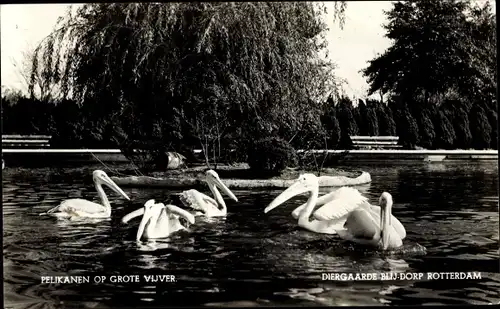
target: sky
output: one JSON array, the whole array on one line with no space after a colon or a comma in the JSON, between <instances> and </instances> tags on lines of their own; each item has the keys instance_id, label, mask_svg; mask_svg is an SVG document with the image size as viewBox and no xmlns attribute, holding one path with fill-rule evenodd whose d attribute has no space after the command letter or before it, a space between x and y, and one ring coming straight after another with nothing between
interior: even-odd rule
<instances>
[{"instance_id":1,"label":"sky","mask_svg":"<svg viewBox=\"0 0 500 309\"><path fill-rule=\"evenodd\" d=\"M382 26L386 21L384 13L392 7L391 1L357 1L347 3L345 26L341 29L333 19L333 8L334 2L327 2L329 16L325 19L330 30L327 33L327 39L329 43L328 52L330 58L337 66L337 76L345 81L344 89L345 93L352 98L364 98L369 87L365 79L359 71L367 66L367 62L385 51L390 45L391 41L384 36L385 32ZM40 41L53 30L58 17L65 14L68 5L62 4L12 4L0 6L1 31L1 82L2 86L26 91L26 84L20 72L24 59L24 53L34 49Z\"/></svg>"}]
</instances>

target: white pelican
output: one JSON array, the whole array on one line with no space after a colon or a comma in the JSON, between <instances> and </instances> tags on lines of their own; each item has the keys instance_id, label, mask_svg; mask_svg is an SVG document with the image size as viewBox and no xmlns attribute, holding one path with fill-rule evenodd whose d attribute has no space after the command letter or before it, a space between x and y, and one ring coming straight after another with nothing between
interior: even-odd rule
<instances>
[{"instance_id":1,"label":"white pelican","mask_svg":"<svg viewBox=\"0 0 500 309\"><path fill-rule=\"evenodd\" d=\"M392 196L387 192L383 192L379 199L382 215L375 211L369 208L360 208L356 209L350 213L344 225L344 228L337 231L338 235L343 239L364 245L378 247L384 250L398 248L402 246L404 237L398 232L392 224L393 218L391 212L393 201Z\"/></svg>"},{"instance_id":2,"label":"white pelican","mask_svg":"<svg viewBox=\"0 0 500 309\"><path fill-rule=\"evenodd\" d=\"M215 199L212 198L194 189L192 189L181 192L180 197L181 202L186 206L202 212L196 212L195 215L202 215L208 217L227 216L227 208L223 198L217 187L218 187L233 200L237 202L238 200L236 196L231 191L220 179L217 173L212 170L208 170L205 174L205 180L207 183L209 188L214 195Z\"/></svg>"},{"instance_id":3,"label":"white pelican","mask_svg":"<svg viewBox=\"0 0 500 309\"><path fill-rule=\"evenodd\" d=\"M138 228L136 239L139 242L141 238L152 239L164 238L177 231L187 229L180 223L180 217L182 217L192 224L195 224L195 217L187 211L173 205L165 205L162 203L155 203L155 199L150 199L144 205L144 207L130 213L122 218L122 222L126 223L130 220L143 214L143 217Z\"/></svg>"},{"instance_id":4,"label":"white pelican","mask_svg":"<svg viewBox=\"0 0 500 309\"><path fill-rule=\"evenodd\" d=\"M310 191L310 197L306 203L298 207L292 212L292 216L298 220L298 225L313 232L327 234L336 234L338 229L342 229L350 212L358 208L369 208L374 212L380 214L380 207L370 205L367 198L362 195L358 190L350 187L342 187L323 196L318 199L319 190L318 177L312 174L301 174L296 182L277 197L264 209L265 214L294 196ZM395 227L399 230L402 235L406 235L404 228L397 218L393 218ZM322 207L313 212L316 205L323 205ZM311 213L314 219L310 221Z\"/></svg>"},{"instance_id":5,"label":"white pelican","mask_svg":"<svg viewBox=\"0 0 500 309\"><path fill-rule=\"evenodd\" d=\"M78 198L65 200L59 205L40 215L44 215L46 214L58 217L72 218L75 217L98 218L109 218L111 215L111 206L107 197L101 185L105 185L128 200L131 200L124 191L116 185L116 184L103 170L95 170L93 173L93 180L102 204L95 203L87 200Z\"/></svg>"}]
</instances>

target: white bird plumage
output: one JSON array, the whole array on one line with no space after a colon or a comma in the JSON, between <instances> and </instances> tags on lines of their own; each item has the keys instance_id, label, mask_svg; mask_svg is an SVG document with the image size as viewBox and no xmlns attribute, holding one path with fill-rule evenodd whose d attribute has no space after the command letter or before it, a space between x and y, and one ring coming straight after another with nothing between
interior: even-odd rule
<instances>
[{"instance_id":1,"label":"white bird plumage","mask_svg":"<svg viewBox=\"0 0 500 309\"><path fill-rule=\"evenodd\" d=\"M186 219L189 223L194 224L195 222L195 217L188 212L174 205L165 205L162 203L156 203L154 199L151 199L146 202L143 207L126 215L122 219L122 223L127 223L132 219L139 216L143 216L138 228L136 236L136 240L139 241L143 238L148 239L154 239L165 238L178 231L187 229L180 221L180 217Z\"/></svg>"},{"instance_id":2,"label":"white bird plumage","mask_svg":"<svg viewBox=\"0 0 500 309\"><path fill-rule=\"evenodd\" d=\"M106 194L101 185L105 185L126 199L130 200L126 193L102 170L95 170L93 173L93 181L98 194L101 199L101 204L78 198L65 200L57 206L39 215L50 215L62 218L73 218L77 217L92 218L109 218L111 215L111 206Z\"/></svg>"},{"instance_id":3,"label":"white bird plumage","mask_svg":"<svg viewBox=\"0 0 500 309\"><path fill-rule=\"evenodd\" d=\"M360 208L356 209L349 214L343 228L338 230L337 233L342 239L354 242L360 244L379 248L383 250L396 249L402 246L406 233L402 234L393 224L395 221L391 213L393 202L392 196L387 192L383 192L379 199L380 208L382 213L373 210L373 208Z\"/></svg>"},{"instance_id":4,"label":"white bird plumage","mask_svg":"<svg viewBox=\"0 0 500 309\"><path fill-rule=\"evenodd\" d=\"M362 195L358 190L350 187L342 187L318 198L319 192L319 188L318 177L312 174L301 174L295 183L283 192L270 203L264 210L265 214L294 196L310 191L310 196L307 202L299 206L292 212L292 216L298 220L298 225L304 228L317 233L332 234L337 234L337 230L342 229L346 221L349 214L356 209L370 209L380 215L380 207L370 205L367 198ZM394 225L402 234L407 235L401 223L397 219L393 217ZM323 205L323 206L313 212L314 207ZM313 220L310 219L312 213Z\"/></svg>"},{"instance_id":5,"label":"white bird plumage","mask_svg":"<svg viewBox=\"0 0 500 309\"><path fill-rule=\"evenodd\" d=\"M187 190L180 193L180 201L186 206L199 211L194 214L208 217L227 216L227 208L224 200L217 188L221 189L222 191L232 199L237 202L238 200L236 196L231 191L220 179L217 173L212 170L208 170L205 174L205 180L210 190L214 196L214 199L194 189Z\"/></svg>"}]
</instances>

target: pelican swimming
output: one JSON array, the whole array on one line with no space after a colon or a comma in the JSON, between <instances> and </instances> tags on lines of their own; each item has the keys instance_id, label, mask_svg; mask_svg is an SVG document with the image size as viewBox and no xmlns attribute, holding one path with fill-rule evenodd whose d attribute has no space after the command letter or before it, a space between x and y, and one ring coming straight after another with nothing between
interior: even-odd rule
<instances>
[{"instance_id":1,"label":"pelican swimming","mask_svg":"<svg viewBox=\"0 0 500 309\"><path fill-rule=\"evenodd\" d=\"M78 198L65 200L59 205L40 215L52 215L58 217L72 218L75 217L98 218L109 218L111 215L111 205L101 185L105 185L128 200L131 200L124 191L116 185L116 184L104 171L98 170L93 171L93 180L98 194L101 199L101 204L96 203L83 199Z\"/></svg>"},{"instance_id":2,"label":"pelican swimming","mask_svg":"<svg viewBox=\"0 0 500 309\"><path fill-rule=\"evenodd\" d=\"M356 209L349 214L343 228L338 230L337 233L342 239L369 246L378 247L384 250L398 248L402 246L405 235L401 235L396 228L392 225L393 217L391 212L393 201L392 196L387 192L383 192L379 199L382 215L377 212L369 208L360 208Z\"/></svg>"},{"instance_id":3,"label":"pelican swimming","mask_svg":"<svg viewBox=\"0 0 500 309\"><path fill-rule=\"evenodd\" d=\"M150 199L144 205L144 207L130 213L123 217L121 222L126 223L130 220L143 214L143 217L138 228L135 240L140 241L141 238L150 239L155 239L168 237L171 234L180 230L184 230L187 228L181 224L180 217L186 219L189 223L194 224L195 222L195 217L187 211L173 205L165 205L162 203L155 203L155 199Z\"/></svg>"},{"instance_id":4,"label":"pelican swimming","mask_svg":"<svg viewBox=\"0 0 500 309\"><path fill-rule=\"evenodd\" d=\"M277 197L265 208L264 212L266 213L275 208L294 196L310 191L310 197L306 203L298 207L292 212L292 216L298 220L298 225L313 232L327 234L336 234L338 229L342 229L350 212L358 208L369 208L376 212L380 213L380 207L370 205L367 198L362 195L358 190L348 187L342 187L319 198L319 188L318 177L312 174L301 174L296 182ZM405 231L399 220L393 217L394 225L405 235ZM323 206L313 212L316 205L323 205ZM314 219L310 220L311 213Z\"/></svg>"},{"instance_id":5,"label":"pelican swimming","mask_svg":"<svg viewBox=\"0 0 500 309\"><path fill-rule=\"evenodd\" d=\"M220 179L217 173L212 170L208 170L205 174L205 179L211 192L214 195L215 199L212 198L194 189L183 191L180 195L180 201L186 206L202 212L196 212L195 215L200 215L208 217L227 216L227 208L223 198L217 187L219 188L232 199L237 202L238 200L236 196L231 191Z\"/></svg>"}]
</instances>

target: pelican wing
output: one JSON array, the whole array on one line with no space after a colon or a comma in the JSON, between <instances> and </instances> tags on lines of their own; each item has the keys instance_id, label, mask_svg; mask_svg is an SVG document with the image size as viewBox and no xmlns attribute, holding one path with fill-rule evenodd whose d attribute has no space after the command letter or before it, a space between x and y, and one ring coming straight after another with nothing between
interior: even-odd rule
<instances>
[{"instance_id":1,"label":"pelican wing","mask_svg":"<svg viewBox=\"0 0 500 309\"><path fill-rule=\"evenodd\" d=\"M334 191L328 193L322 196L317 199L316 206L320 206L325 204L331 201L339 196L338 190L334 190ZM305 208L306 204L306 202L298 207L292 212L292 216L297 220L299 216L301 211Z\"/></svg>"},{"instance_id":2,"label":"pelican wing","mask_svg":"<svg viewBox=\"0 0 500 309\"><path fill-rule=\"evenodd\" d=\"M342 187L328 194L328 198L324 200L330 200L326 203L322 207L318 209L313 213L313 217L317 220L323 221L324 220L331 220L338 219L343 217L364 204L368 202L368 198L365 197L356 189L348 187Z\"/></svg>"},{"instance_id":3,"label":"pelican wing","mask_svg":"<svg viewBox=\"0 0 500 309\"><path fill-rule=\"evenodd\" d=\"M84 213L90 214L94 214L101 213L105 211L105 207L99 204L83 199L68 199L70 200L63 201L58 207L53 209L54 210L47 213L52 213L56 211L63 212L79 214Z\"/></svg>"},{"instance_id":4,"label":"pelican wing","mask_svg":"<svg viewBox=\"0 0 500 309\"><path fill-rule=\"evenodd\" d=\"M181 201L187 206L191 207L192 209L199 210L205 213L210 212L213 208L217 208L217 202L212 198L194 189L190 189L181 193Z\"/></svg>"},{"instance_id":5,"label":"pelican wing","mask_svg":"<svg viewBox=\"0 0 500 309\"><path fill-rule=\"evenodd\" d=\"M356 209L350 213L344 225L344 229L354 238L362 240L371 240L375 238L380 229L379 230L378 224L371 214L364 209Z\"/></svg>"}]
</instances>

